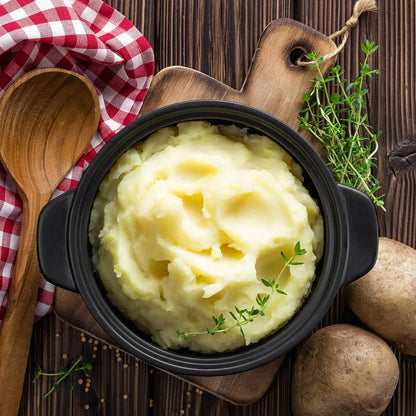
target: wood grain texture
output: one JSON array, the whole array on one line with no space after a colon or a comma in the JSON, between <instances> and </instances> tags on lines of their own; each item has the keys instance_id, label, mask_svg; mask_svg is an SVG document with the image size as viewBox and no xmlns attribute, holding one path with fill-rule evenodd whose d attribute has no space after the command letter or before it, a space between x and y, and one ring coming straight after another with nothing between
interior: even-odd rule
<instances>
[{"instance_id":1,"label":"wood grain texture","mask_svg":"<svg viewBox=\"0 0 416 416\"><path fill-rule=\"evenodd\" d=\"M378 1L378 12L362 16L357 27L352 32L346 47L339 58L339 62L345 69L347 78L352 79L357 75L362 57L359 46L367 39L379 45L379 49L370 62L371 67L380 68L380 74L369 87L370 91L367 102L370 123L374 126L376 131L383 131L379 143L377 176L385 194L386 212L378 211L379 226L381 235L396 239L413 247L416 247L415 219L416 195L416 177L415 173L416 163L414 156L416 145L415 93L416 89L416 10L414 1L393 0L395 1ZM355 2L350 0L343 2L320 0L301 0L296 3L295 18L328 35L340 28L349 16ZM415 384L416 380L416 362L414 358L395 351L400 367L400 378L397 390L389 406L383 415L388 416L411 416L416 414ZM347 306L341 291L321 325L322 326L335 322L350 322L360 325Z\"/></svg>"},{"instance_id":2,"label":"wood grain texture","mask_svg":"<svg viewBox=\"0 0 416 416\"><path fill-rule=\"evenodd\" d=\"M298 115L304 104L302 97L308 92L312 79L318 74L313 67L302 67L296 64L296 60L292 55L297 51L308 51L315 50L324 55L333 51L335 47L334 43L325 36L309 27L291 19L277 19L270 23L265 30L259 42L248 73L241 88L237 90L201 72L182 66L171 66L160 71L154 78L141 110L140 115L170 104L191 100L206 99L210 100L214 99L238 102L260 109L275 116L296 130L299 124ZM335 61L329 60L323 64L321 69L324 74Z\"/></svg>"},{"instance_id":3,"label":"wood grain texture","mask_svg":"<svg viewBox=\"0 0 416 416\"><path fill-rule=\"evenodd\" d=\"M37 257L36 234L37 220L41 210L70 169L78 160L91 141L97 129L100 115L98 97L92 83L75 73L64 70L47 68L31 71L18 79L4 93L0 101L0 154L1 162L16 185L23 209L19 245L4 319L0 336L0 391L7 400L0 400L0 416L17 416L19 406L35 313L40 271Z\"/></svg>"},{"instance_id":4,"label":"wood grain texture","mask_svg":"<svg viewBox=\"0 0 416 416\"><path fill-rule=\"evenodd\" d=\"M379 99L374 100L373 114L378 116L379 127L383 132L380 151L380 169L383 173L380 177L386 193L386 200L388 211L381 222L383 234L415 247L416 243L415 222L415 167L414 154L416 143L416 103L415 99L416 83L416 10L415 2L396 1L381 2L376 25L379 29L374 35L378 40L380 47L378 58L382 76L378 86L377 95ZM408 162L408 166L391 163L393 154L397 156L403 161Z\"/></svg>"},{"instance_id":5,"label":"wood grain texture","mask_svg":"<svg viewBox=\"0 0 416 416\"><path fill-rule=\"evenodd\" d=\"M156 71L172 65L180 65L198 70L233 88L239 89L245 78L259 38L266 26L273 20L279 17L292 17L293 1L276 0L272 1L252 0L229 0L225 1L207 0L160 0L156 9L156 38L153 46L157 54Z\"/></svg>"},{"instance_id":6,"label":"wood grain texture","mask_svg":"<svg viewBox=\"0 0 416 416\"><path fill-rule=\"evenodd\" d=\"M152 369L142 362L118 350L67 325L52 314L35 325L30 358L28 365L28 376L24 388L19 414L26 416L38 416L63 415L67 416L90 415L110 416L119 415L146 415L149 407L149 382ZM93 368L91 376L91 384L88 388L88 380L84 377L73 380L64 385L61 391L45 398L41 397L52 387L56 377L44 377L35 383L31 382L38 367L51 370L68 366L81 352L92 358Z\"/></svg>"},{"instance_id":7,"label":"wood grain texture","mask_svg":"<svg viewBox=\"0 0 416 416\"><path fill-rule=\"evenodd\" d=\"M55 369L64 364L62 352L74 356L83 349L90 353L91 343L81 341L80 333L51 315L39 322L35 328L20 416L82 415L223 416L290 416L290 371L294 355L290 356L283 362L278 375L265 395L256 403L246 406L236 406L173 376L141 364L137 376L127 376L115 353L111 355L99 345L104 355L97 355L96 371L103 371L100 377L93 376L94 389L86 392L76 384L73 391L66 387L59 393L43 400L41 396L51 381L33 384L31 380L37 363L48 369ZM155 52L157 71L171 65L184 65L203 72L235 89L240 89L247 74L261 32L275 17L292 17L328 35L339 29L352 12L354 0L281 0L231 0L226 2L214 0L106 0L133 21L150 41ZM370 120L377 130L384 130L380 143L378 176L387 195L386 203L387 213L379 213L381 234L398 239L414 247L416 243L415 224L415 169L414 152L416 137L415 121L416 59L415 0L378 0L378 13L363 14L357 27L353 29L346 47L337 60L345 69L348 77L354 76L359 68L359 45L365 38L380 44L380 49L371 62L382 71L371 86L368 104ZM416 416L416 363L414 358L396 352L401 370L399 385L391 403L383 416ZM342 292L320 326L336 322L359 323L347 307ZM83 408L104 391L111 395L110 389L116 389L111 399L90 411ZM129 388L136 396L128 405L118 393ZM135 364L135 360L120 353L123 361L128 361L130 370ZM91 395L92 390L100 393Z\"/></svg>"},{"instance_id":8,"label":"wood grain texture","mask_svg":"<svg viewBox=\"0 0 416 416\"><path fill-rule=\"evenodd\" d=\"M147 0L143 1L129 0L103 0L108 4L120 12L132 22L146 38L157 54L157 52L154 47L156 40L156 36L157 32L156 27L157 26L156 19L159 0Z\"/></svg>"},{"instance_id":9,"label":"wood grain texture","mask_svg":"<svg viewBox=\"0 0 416 416\"><path fill-rule=\"evenodd\" d=\"M232 403L241 405L254 402L260 399L266 392L269 388L275 376L285 357L279 357L273 361L259 368L240 374L221 377L211 377L183 376L176 374L176 378L192 384L208 392L226 399ZM56 291L55 305L55 313L62 321L70 323L72 327L82 332L88 333L97 340L117 347L117 345L105 332L93 318L79 294L60 289ZM250 381L254 378L259 379L254 389L251 385Z\"/></svg>"}]
</instances>

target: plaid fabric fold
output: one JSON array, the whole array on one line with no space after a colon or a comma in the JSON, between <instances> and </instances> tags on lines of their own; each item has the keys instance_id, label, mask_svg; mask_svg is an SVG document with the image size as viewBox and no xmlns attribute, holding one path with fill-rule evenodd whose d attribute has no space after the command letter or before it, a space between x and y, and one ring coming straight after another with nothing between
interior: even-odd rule
<instances>
[{"instance_id":1,"label":"plaid fabric fold","mask_svg":"<svg viewBox=\"0 0 416 416\"><path fill-rule=\"evenodd\" d=\"M91 143L75 167L71 170L55 192L53 197L75 187L81 178L83 172L100 149L114 134L136 118L151 81L154 69L154 56L151 46L135 26L122 14L100 0L5 0L0 3L0 96L9 85L23 74L35 68L56 67L70 70L83 75L95 85L99 96L101 116L98 130ZM0 164L0 327L3 320L14 267L14 262L19 242L22 206L14 185ZM35 319L39 319L52 309L55 288L40 275L38 298Z\"/></svg>"}]
</instances>

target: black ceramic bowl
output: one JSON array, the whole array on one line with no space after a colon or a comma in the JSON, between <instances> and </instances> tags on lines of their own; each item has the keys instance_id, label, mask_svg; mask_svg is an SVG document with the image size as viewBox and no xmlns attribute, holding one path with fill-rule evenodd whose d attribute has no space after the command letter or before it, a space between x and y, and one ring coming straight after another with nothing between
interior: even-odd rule
<instances>
[{"instance_id":1,"label":"black ceramic bowl","mask_svg":"<svg viewBox=\"0 0 416 416\"><path fill-rule=\"evenodd\" d=\"M264 364L288 352L308 336L326 313L340 287L360 277L371 269L376 259L378 238L378 230L375 209L370 199L362 192L336 183L326 165L314 149L295 131L277 119L261 111L241 104L219 101L193 101L171 105L142 116L118 133L99 153L85 172L77 188L62 195L49 202L41 213L38 225L38 253L41 270L46 279L61 287L79 292L95 319L119 346L154 366L176 373L198 375L224 375L248 370ZM319 203L324 220L325 232L325 247L323 257L319 263L311 292L298 312L278 331L257 343L229 353L209 355L204 355L182 350L178 351L165 350L139 331L111 305L99 278L95 273L92 262L92 252L88 237L90 213L99 185L114 162L131 146L163 127L185 121L202 119L221 124L235 124L269 137L279 143L303 168L306 186Z\"/></svg>"}]
</instances>

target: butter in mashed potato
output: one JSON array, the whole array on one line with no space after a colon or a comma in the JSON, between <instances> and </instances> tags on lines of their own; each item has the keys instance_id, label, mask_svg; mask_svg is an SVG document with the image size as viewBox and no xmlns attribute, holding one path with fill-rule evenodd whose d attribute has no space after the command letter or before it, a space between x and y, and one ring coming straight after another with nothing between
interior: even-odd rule
<instances>
[{"instance_id":1,"label":"butter in mashed potato","mask_svg":"<svg viewBox=\"0 0 416 416\"><path fill-rule=\"evenodd\" d=\"M149 334L155 342L166 348L176 349L183 347L204 353L223 352L256 342L274 331L290 319L308 294L323 247L323 222L318 205L304 186L301 167L276 143L270 139L233 126L215 126L206 121L192 121L161 129L133 147L120 157L102 182L94 203L90 223L90 240L94 250L94 263L112 303L141 330ZM213 325L212 317L223 313L228 320L235 307L252 309L257 294L268 294L268 289L260 280L276 277L283 266L281 251L289 258L297 241L308 251L301 259L303 265L289 266L278 285L287 295L274 294L263 316L256 318L255 323L244 326L246 340L242 338L238 328L215 336L195 336L185 340L178 340L177 330L188 332L200 331Z\"/></svg>"}]
</instances>

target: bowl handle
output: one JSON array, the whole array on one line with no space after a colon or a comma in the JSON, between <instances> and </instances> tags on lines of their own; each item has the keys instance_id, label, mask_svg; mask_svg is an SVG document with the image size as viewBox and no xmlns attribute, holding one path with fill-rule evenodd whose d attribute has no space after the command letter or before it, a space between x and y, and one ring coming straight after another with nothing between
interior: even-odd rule
<instances>
[{"instance_id":1,"label":"bowl handle","mask_svg":"<svg viewBox=\"0 0 416 416\"><path fill-rule=\"evenodd\" d=\"M76 292L78 291L71 272L67 255L66 231L68 226L68 216L75 190L70 190L48 202L41 211L38 221L37 238L38 259L41 272L46 280L60 287Z\"/></svg>"},{"instance_id":2,"label":"bowl handle","mask_svg":"<svg viewBox=\"0 0 416 416\"><path fill-rule=\"evenodd\" d=\"M375 207L371 199L363 192L354 188L340 184L337 184L345 198L348 228L348 257L346 270L343 285L346 285L359 278L370 271L376 262L378 250L378 225L376 211Z\"/></svg>"}]
</instances>

